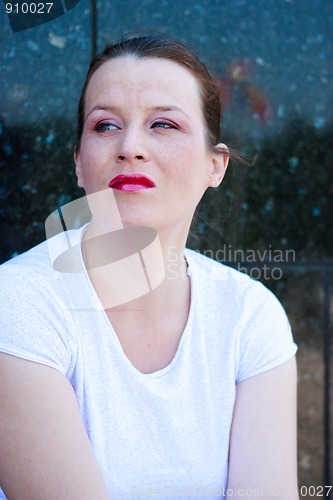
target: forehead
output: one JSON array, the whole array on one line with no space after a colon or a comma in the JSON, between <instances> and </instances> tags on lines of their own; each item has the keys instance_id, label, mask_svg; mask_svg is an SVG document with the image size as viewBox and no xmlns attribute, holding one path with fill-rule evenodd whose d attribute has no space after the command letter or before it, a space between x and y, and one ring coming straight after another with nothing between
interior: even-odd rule
<instances>
[{"instance_id":1,"label":"forehead","mask_svg":"<svg viewBox=\"0 0 333 500\"><path fill-rule=\"evenodd\" d=\"M91 77L86 94L86 109L89 113L89 106L93 105L100 99L126 99L128 103L134 104L134 100L144 105L157 105L172 104L186 107L193 112L201 111L201 101L199 84L190 71L176 62L161 58L138 58L134 56L124 56L107 61L100 66ZM171 102L160 102L166 100Z\"/></svg>"}]
</instances>

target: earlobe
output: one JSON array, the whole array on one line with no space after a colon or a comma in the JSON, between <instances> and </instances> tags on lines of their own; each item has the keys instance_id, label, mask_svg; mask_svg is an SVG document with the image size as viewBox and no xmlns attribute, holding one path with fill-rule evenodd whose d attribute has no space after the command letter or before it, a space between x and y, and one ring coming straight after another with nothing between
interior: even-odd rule
<instances>
[{"instance_id":1,"label":"earlobe","mask_svg":"<svg viewBox=\"0 0 333 500\"><path fill-rule=\"evenodd\" d=\"M75 169L76 174L77 178L78 187L83 188L82 170L81 168L80 157L80 153L77 145L75 145L74 148L74 161L76 166Z\"/></svg>"},{"instance_id":2,"label":"earlobe","mask_svg":"<svg viewBox=\"0 0 333 500\"><path fill-rule=\"evenodd\" d=\"M213 161L212 181L211 185L216 188L222 181L226 172L229 160L229 149L224 143L220 143L215 146L216 154L214 154Z\"/></svg>"}]
</instances>

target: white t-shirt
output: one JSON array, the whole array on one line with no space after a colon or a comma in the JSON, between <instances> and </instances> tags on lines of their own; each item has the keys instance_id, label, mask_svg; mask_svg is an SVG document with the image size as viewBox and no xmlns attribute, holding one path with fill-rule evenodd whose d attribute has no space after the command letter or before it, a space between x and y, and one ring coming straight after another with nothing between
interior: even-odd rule
<instances>
[{"instance_id":1,"label":"white t-shirt","mask_svg":"<svg viewBox=\"0 0 333 500\"><path fill-rule=\"evenodd\" d=\"M126 357L85 271L69 274L55 271L50 261L47 244L44 242L0 267L1 298L0 303L0 351L56 368L68 378L74 388L84 423L112 500L150 498L161 500L168 498L224 498L227 482L229 438L235 399L235 386L242 380L280 365L292 357L297 350L284 310L274 295L261 284L241 273L190 250L185 251L191 283L191 301L189 317L175 357L167 367L150 374L140 373ZM71 231L71 240L80 243L82 230Z\"/></svg>"}]
</instances>

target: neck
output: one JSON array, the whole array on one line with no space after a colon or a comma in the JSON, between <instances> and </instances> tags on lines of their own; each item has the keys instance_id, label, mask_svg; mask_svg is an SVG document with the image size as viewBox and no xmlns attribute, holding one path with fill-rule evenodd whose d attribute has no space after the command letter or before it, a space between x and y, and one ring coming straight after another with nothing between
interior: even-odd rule
<instances>
[{"instance_id":1,"label":"neck","mask_svg":"<svg viewBox=\"0 0 333 500\"><path fill-rule=\"evenodd\" d=\"M187 271L187 264L184 257L184 249L189 226L176 228L166 231L161 230L158 235L152 230L144 231L148 228L129 228L125 230L104 234L97 230L96 225L91 224L84 235L82 247L84 259L90 279L100 299L104 309L116 313L120 311L140 315L150 322L160 321L164 311L177 310L178 307L189 308L190 287Z\"/></svg>"}]
</instances>

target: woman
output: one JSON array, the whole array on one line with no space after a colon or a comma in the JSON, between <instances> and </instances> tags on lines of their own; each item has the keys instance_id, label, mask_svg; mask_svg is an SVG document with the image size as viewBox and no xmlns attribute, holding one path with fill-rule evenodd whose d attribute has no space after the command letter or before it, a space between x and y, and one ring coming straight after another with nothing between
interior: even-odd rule
<instances>
[{"instance_id":1,"label":"woman","mask_svg":"<svg viewBox=\"0 0 333 500\"><path fill-rule=\"evenodd\" d=\"M55 268L50 260L46 242L2 266L1 337L0 483L9 500L113 499L185 497L218 498L242 496L274 497L291 500L298 498L296 472L296 391L295 348L286 315L276 298L259 283L242 274L184 248L193 214L206 188L219 186L227 168L229 151L219 140L220 108L218 93L204 65L182 44L163 36L128 39L108 48L91 63L79 106L79 139L74 153L79 187L84 187L92 213L91 223L68 234L82 267L80 272ZM131 235L134 253L140 254L141 236L147 229L157 233L154 251L140 259L142 273L150 278L159 277L148 293L140 288L135 265L125 274L113 265L127 256L123 245L115 257L113 234L123 229ZM101 248L101 257L96 258L96 251Z\"/></svg>"}]
</instances>

